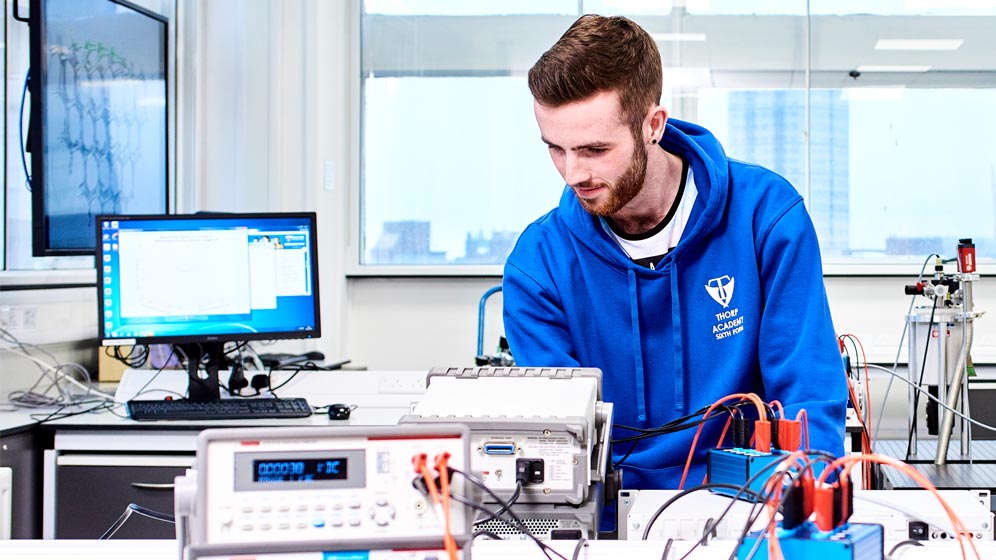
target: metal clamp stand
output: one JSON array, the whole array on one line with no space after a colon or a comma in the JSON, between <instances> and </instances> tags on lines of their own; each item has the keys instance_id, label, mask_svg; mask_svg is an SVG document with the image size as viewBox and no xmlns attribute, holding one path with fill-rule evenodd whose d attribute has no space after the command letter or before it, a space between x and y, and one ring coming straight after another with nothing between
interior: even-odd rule
<instances>
[{"instance_id":1,"label":"metal clamp stand","mask_svg":"<svg viewBox=\"0 0 996 560\"><path fill-rule=\"evenodd\" d=\"M950 384L947 390L947 399L938 431L939 436L934 463L936 465L946 464L948 450L954 422L954 410L959 409L959 398L964 405L961 411L963 415L960 425L961 457L971 458L971 424L963 417L968 415L968 358L973 332L973 322L976 315L973 311L972 281L979 279L977 274L960 274L963 312L955 315L955 320L962 324L962 347L955 367L950 373Z\"/></svg>"},{"instance_id":2,"label":"metal clamp stand","mask_svg":"<svg viewBox=\"0 0 996 560\"><path fill-rule=\"evenodd\" d=\"M909 397L910 441L910 458L916 457L918 449L916 422L918 395L922 385L937 386L938 402L943 403L938 426L938 439L934 464L945 465L956 414L963 416L960 426L961 458L971 458L971 423L964 418L968 416L968 367L973 334L974 319L982 314L974 311L972 283L979 279L975 266L974 245L970 239L960 239L958 247L959 272L952 275L945 274L940 256L936 260L932 279L920 281L906 288L907 295L922 295L932 300L932 305L919 307L907 317L909 328L909 368L911 385Z\"/></svg>"}]
</instances>

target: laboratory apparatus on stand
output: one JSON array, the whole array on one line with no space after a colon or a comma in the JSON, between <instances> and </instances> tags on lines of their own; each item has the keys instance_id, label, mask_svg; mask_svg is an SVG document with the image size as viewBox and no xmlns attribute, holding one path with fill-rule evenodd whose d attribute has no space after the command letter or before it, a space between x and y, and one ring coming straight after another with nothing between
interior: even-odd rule
<instances>
[{"instance_id":1,"label":"laboratory apparatus on stand","mask_svg":"<svg viewBox=\"0 0 996 560\"><path fill-rule=\"evenodd\" d=\"M909 332L909 373L911 385L908 402L910 419L909 458L916 458L918 444L916 418L920 388L928 387L945 406L938 407L937 442L934 464L946 464L956 411L961 414L959 428L961 458L971 458L971 424L964 418L969 416L967 379L971 366L970 353L972 344L974 320L983 314L974 310L973 297L973 282L980 280L976 270L975 247L971 239L960 239L958 245L957 272L950 274L944 272L944 260L938 255L931 278L923 278L905 288L906 295L921 295L929 299L931 304L913 308L907 319Z\"/></svg>"}]
</instances>

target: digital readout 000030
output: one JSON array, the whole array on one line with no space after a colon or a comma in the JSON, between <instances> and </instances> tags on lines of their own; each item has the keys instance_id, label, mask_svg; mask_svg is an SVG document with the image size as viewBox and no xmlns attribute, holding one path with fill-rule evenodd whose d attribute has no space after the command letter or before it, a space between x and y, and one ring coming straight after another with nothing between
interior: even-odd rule
<instances>
[{"instance_id":1,"label":"digital readout 000030","mask_svg":"<svg viewBox=\"0 0 996 560\"><path fill-rule=\"evenodd\" d=\"M287 460L281 459L253 460L253 481L258 483L275 482L298 482L332 480L345 480L348 476L348 460L343 457L332 457L328 458L302 459Z\"/></svg>"}]
</instances>

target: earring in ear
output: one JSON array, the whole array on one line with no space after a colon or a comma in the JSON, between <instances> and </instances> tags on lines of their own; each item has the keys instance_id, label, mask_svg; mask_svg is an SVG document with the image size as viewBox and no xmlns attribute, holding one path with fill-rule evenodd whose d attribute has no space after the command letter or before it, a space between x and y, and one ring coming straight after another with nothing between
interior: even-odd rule
<instances>
[{"instance_id":1,"label":"earring in ear","mask_svg":"<svg viewBox=\"0 0 996 560\"><path fill-rule=\"evenodd\" d=\"M655 138L651 140L651 144L656 144L658 140Z\"/></svg>"}]
</instances>

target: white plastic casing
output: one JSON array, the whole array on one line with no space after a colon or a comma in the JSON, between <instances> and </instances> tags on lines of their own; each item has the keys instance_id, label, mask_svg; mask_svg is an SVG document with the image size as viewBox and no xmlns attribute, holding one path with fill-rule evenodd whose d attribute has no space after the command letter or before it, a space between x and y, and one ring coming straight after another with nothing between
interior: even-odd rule
<instances>
[{"instance_id":1,"label":"white plastic casing","mask_svg":"<svg viewBox=\"0 0 996 560\"><path fill-rule=\"evenodd\" d=\"M263 543L327 542L340 540L359 541L389 537L394 540L441 536L445 533L442 512L412 483L416 477L412 461L414 455L427 454L430 468L436 455L450 453L449 466L468 472L467 433L465 427L440 425L379 428L277 428L206 430L200 436L197 464L197 501L191 523L191 545ZM451 500L451 534L467 535L471 518L460 503ZM466 497L467 482L459 474L450 481L451 493Z\"/></svg>"}]
</instances>

